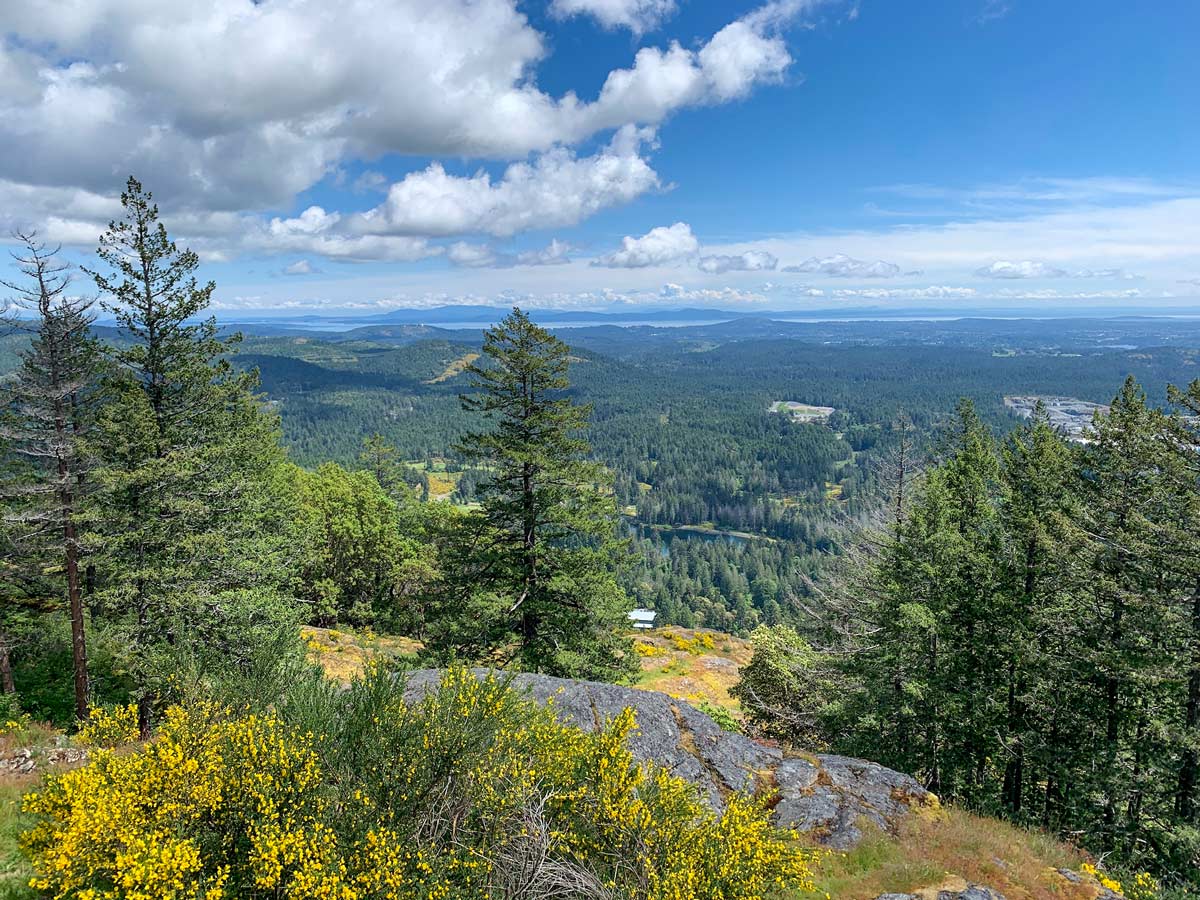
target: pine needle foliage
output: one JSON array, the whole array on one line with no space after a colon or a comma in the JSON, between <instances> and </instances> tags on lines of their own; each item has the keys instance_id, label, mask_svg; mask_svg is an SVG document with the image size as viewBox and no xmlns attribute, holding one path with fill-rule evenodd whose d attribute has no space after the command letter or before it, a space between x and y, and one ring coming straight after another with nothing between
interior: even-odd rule
<instances>
[{"instance_id":1,"label":"pine needle foliage","mask_svg":"<svg viewBox=\"0 0 1200 900\"><path fill-rule=\"evenodd\" d=\"M100 599L106 621L128 648L127 667L136 684L143 733L148 733L155 703L171 694L174 659L185 641L217 670L247 665L256 641L275 629L288 627L289 603L280 591L288 547L288 503L281 489L283 457L276 418L266 413L255 396L256 374L235 372L225 357L234 340L219 338L215 319L194 320L208 308L214 286L196 281L197 255L172 243L149 193L132 177L122 195L123 215L102 235L97 255L108 269L88 270L101 294L102 306L116 317L127 340L111 352L116 371L104 385L110 398L97 422L96 449L103 462L96 475L98 490L90 520L91 537L102 552L104 581Z\"/></svg>"},{"instance_id":2,"label":"pine needle foliage","mask_svg":"<svg viewBox=\"0 0 1200 900\"><path fill-rule=\"evenodd\" d=\"M481 507L466 526L469 539L459 550L456 581L430 626L430 646L444 655L478 659L559 675L613 678L632 672L637 660L623 634L629 602L615 578L623 544L615 538L618 520L609 472L588 459L590 448L584 436L591 408L574 403L568 393L569 347L533 322L523 311L516 309L485 336L482 360L467 367L476 393L462 397L463 407L479 415L487 427L464 437L460 453L487 475L476 490Z\"/></svg>"}]
</instances>

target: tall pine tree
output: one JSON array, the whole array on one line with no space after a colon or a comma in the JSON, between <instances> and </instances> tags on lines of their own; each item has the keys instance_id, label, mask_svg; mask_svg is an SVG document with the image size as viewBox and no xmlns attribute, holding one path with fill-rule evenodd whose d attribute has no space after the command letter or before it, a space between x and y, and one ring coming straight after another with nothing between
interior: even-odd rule
<instances>
[{"instance_id":1,"label":"tall pine tree","mask_svg":"<svg viewBox=\"0 0 1200 900\"><path fill-rule=\"evenodd\" d=\"M1170 399L1182 413L1171 418L1170 448L1176 464L1171 469L1178 487L1173 519L1173 553L1181 583L1180 595L1183 599L1178 617L1180 634L1178 670L1184 682L1178 695L1176 770L1174 781L1174 813L1189 831L1195 844L1200 845L1200 451L1200 379L1183 389L1171 388Z\"/></svg>"},{"instance_id":2,"label":"tall pine tree","mask_svg":"<svg viewBox=\"0 0 1200 900\"><path fill-rule=\"evenodd\" d=\"M214 285L197 283L198 257L170 241L149 193L132 177L121 197L124 213L101 238L98 254L108 271L91 271L105 308L117 318L125 340L113 353L117 371L107 386L112 398L100 419L97 444L104 462L97 474L101 490L91 519L107 565L103 598L108 617L127 643L143 733L147 733L156 699L179 686L180 668L194 667L193 677L206 678L253 664L254 645L287 625L290 604L280 592L288 543L277 421L265 413L252 392L257 382L253 373L236 373L224 357L232 341L219 339L214 319L196 321L210 303Z\"/></svg>"},{"instance_id":3,"label":"tall pine tree","mask_svg":"<svg viewBox=\"0 0 1200 900\"><path fill-rule=\"evenodd\" d=\"M1162 675L1171 664L1166 639L1171 633L1172 584L1161 522L1169 501L1164 415L1147 405L1143 390L1129 377L1106 415L1098 416L1084 454L1080 480L1084 512L1079 524L1086 542L1083 564L1089 588L1090 612L1083 635L1085 649L1078 663L1094 689L1089 692L1097 718L1091 753L1095 768L1089 803L1097 810L1103 847L1128 851L1141 826L1153 767L1162 750L1158 714L1166 685Z\"/></svg>"},{"instance_id":4,"label":"tall pine tree","mask_svg":"<svg viewBox=\"0 0 1200 900\"><path fill-rule=\"evenodd\" d=\"M471 522L471 539L462 552L455 587L430 624L430 643L441 651L514 664L528 670L570 676L614 677L629 672L634 662L625 633L628 602L615 577L619 545L615 538L618 519L608 471L588 460L589 446L583 436L590 411L567 397L568 345L534 324L524 312L516 309L485 336L483 362L469 366L476 394L463 397L464 408L479 414L492 427L466 435L461 448L463 455L487 475L476 491L482 507Z\"/></svg>"},{"instance_id":5,"label":"tall pine tree","mask_svg":"<svg viewBox=\"0 0 1200 900\"><path fill-rule=\"evenodd\" d=\"M1050 826L1053 803L1066 794L1070 777L1067 748L1080 723L1069 718L1068 687L1071 679L1072 649L1079 641L1077 595L1071 588L1069 521L1079 514L1074 498L1075 460L1068 446L1052 425L1040 401L1028 420L1010 435L1002 450L1003 502L1000 513L1005 537L1003 586L997 611L1001 626L998 637L1003 658L1003 718L996 726L1004 736L1002 748L1003 776L1000 801L1011 816L1031 818ZM1038 797L1030 796L1031 785L1045 785Z\"/></svg>"},{"instance_id":6,"label":"tall pine tree","mask_svg":"<svg viewBox=\"0 0 1200 900\"><path fill-rule=\"evenodd\" d=\"M89 462L83 445L94 410L93 396L98 369L98 350L90 332L92 299L69 295L70 267L33 234L17 234L25 249L13 255L24 278L20 283L0 282L14 292L17 306L34 317L18 324L33 330L33 339L4 398L0 432L14 455L26 464L3 485L9 519L17 525L18 547L36 570L60 569L71 627L75 715L82 720L88 712L88 675L84 614L80 573L81 544L76 516L88 485L85 477ZM0 672L8 661L0 661Z\"/></svg>"}]
</instances>

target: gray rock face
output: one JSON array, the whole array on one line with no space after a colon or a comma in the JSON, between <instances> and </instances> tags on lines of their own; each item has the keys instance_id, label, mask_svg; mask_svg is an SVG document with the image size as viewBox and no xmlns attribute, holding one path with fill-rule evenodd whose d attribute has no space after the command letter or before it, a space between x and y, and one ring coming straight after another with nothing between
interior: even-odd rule
<instances>
[{"instance_id":1,"label":"gray rock face","mask_svg":"<svg viewBox=\"0 0 1200 900\"><path fill-rule=\"evenodd\" d=\"M888 831L915 806L931 802L934 798L915 779L869 762L829 754L787 759L780 750L722 730L712 719L687 703L664 694L611 685L523 673L512 677L512 687L540 702L549 702L560 720L587 731L595 730L627 708L633 709L639 729L630 738L630 748L637 759L656 762L698 786L717 810L730 792L762 793L777 798L772 815L776 825L809 833L830 848L848 849L862 837L861 825L864 821ZM410 674L405 699L414 703L440 681L440 670L420 670Z\"/></svg>"},{"instance_id":2,"label":"gray rock face","mask_svg":"<svg viewBox=\"0 0 1200 900\"><path fill-rule=\"evenodd\" d=\"M1004 896L998 892L990 888L974 884L970 884L964 891L941 891L938 895L938 900L1005 900Z\"/></svg>"},{"instance_id":3,"label":"gray rock face","mask_svg":"<svg viewBox=\"0 0 1200 900\"><path fill-rule=\"evenodd\" d=\"M945 890L937 892L937 900L1005 900L1004 896L991 888L969 883L963 891L951 891ZM887 893L878 896L875 900L920 900L917 894Z\"/></svg>"}]
</instances>

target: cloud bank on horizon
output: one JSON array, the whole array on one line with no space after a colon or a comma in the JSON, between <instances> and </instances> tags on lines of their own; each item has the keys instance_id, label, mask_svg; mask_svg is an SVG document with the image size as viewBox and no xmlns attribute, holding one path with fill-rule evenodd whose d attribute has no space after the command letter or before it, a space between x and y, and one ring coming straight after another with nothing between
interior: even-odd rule
<instances>
[{"instance_id":1,"label":"cloud bank on horizon","mask_svg":"<svg viewBox=\"0 0 1200 900\"><path fill-rule=\"evenodd\" d=\"M936 69L960 44L991 47L1000 69L1032 28L1058 29L1034 4L983 0L934 0L918 14L867 0L777 0L732 4L679 3L674 0L353 0L332 6L319 0L191 0L187 2L0 0L0 229L30 228L82 255L116 211L125 175L133 173L154 191L171 230L218 271L219 307L349 309L461 302L593 307L632 304L794 307L863 303L963 305L972 301L1184 304L1200 296L1200 182L1178 162L1197 141L1197 125L1176 120L1178 148L1145 147L1146 160L1131 174L1129 147L1098 148L1085 125L1011 124L1020 153L981 144L949 170L936 164L946 142L972 143L990 98L982 95L972 115L939 119L903 148L891 142L925 106L958 106ZM1070 85L995 83L982 61L962 78L1050 103ZM897 85L887 54L902 53L906 27L923 36L910 61L932 81ZM1157 115L1143 92L1104 98L1127 120ZM1161 20L1142 36L1171 59L1180 28ZM1121 3L1073 1L1097 21L1111 15L1115 41ZM1165 113L1187 80L1176 77L1157 101ZM1181 3L1178 15L1200 25L1196 11ZM876 128L876 142L861 139L859 128Z\"/></svg>"}]
</instances>

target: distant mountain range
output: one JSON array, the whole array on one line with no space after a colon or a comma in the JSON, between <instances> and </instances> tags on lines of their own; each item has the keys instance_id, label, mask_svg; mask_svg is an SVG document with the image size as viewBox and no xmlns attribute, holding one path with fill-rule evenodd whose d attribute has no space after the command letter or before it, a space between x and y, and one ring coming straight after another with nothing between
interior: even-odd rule
<instances>
[{"instance_id":1,"label":"distant mountain range","mask_svg":"<svg viewBox=\"0 0 1200 900\"><path fill-rule=\"evenodd\" d=\"M1121 318L1200 315L1200 309L1084 310L1077 308L1042 308L1037 310L1005 308L964 308L959 310L931 307L896 308L870 307L793 310L640 307L635 309L579 310L554 308L526 310L535 321L547 327L618 326L674 326L714 324L742 320L806 322L940 320L967 318L1028 319ZM510 312L512 308L490 305L446 305L422 308L402 308L371 315L300 314L284 315L265 313L222 316L223 324L260 334L285 334L317 331L346 333L353 332L367 340L369 331L384 326L417 327L432 329L422 336L433 337L438 330L475 329L492 326ZM408 338L414 335L398 332L387 337Z\"/></svg>"}]
</instances>

